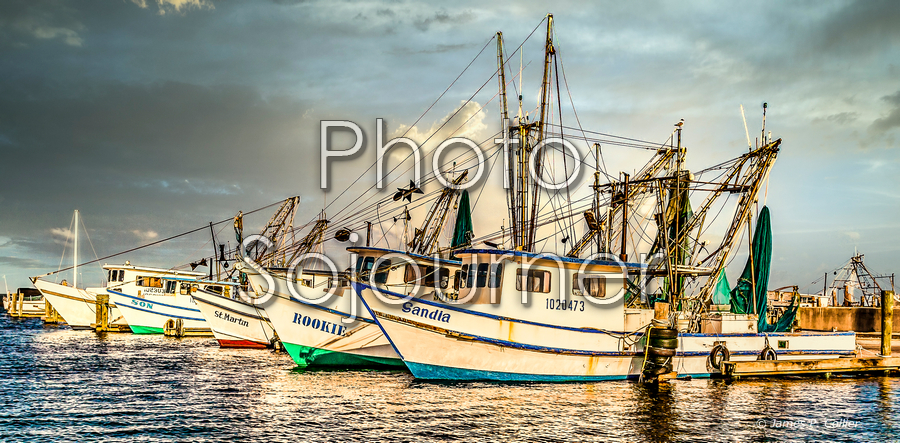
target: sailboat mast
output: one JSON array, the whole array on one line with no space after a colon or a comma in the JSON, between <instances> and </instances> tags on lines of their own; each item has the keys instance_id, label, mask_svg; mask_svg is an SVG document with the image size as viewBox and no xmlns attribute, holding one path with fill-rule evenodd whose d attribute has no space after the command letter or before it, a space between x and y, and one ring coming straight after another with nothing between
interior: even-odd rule
<instances>
[{"instance_id":1,"label":"sailboat mast","mask_svg":"<svg viewBox=\"0 0 900 443\"><path fill-rule=\"evenodd\" d=\"M78 271L77 267L78 261L78 230L79 222L78 217L79 211L75 209L75 213L74 215L75 219L74 228L74 255L73 259L74 263L74 268L73 275L74 273L73 282L73 287L77 288Z\"/></svg>"}]
</instances>

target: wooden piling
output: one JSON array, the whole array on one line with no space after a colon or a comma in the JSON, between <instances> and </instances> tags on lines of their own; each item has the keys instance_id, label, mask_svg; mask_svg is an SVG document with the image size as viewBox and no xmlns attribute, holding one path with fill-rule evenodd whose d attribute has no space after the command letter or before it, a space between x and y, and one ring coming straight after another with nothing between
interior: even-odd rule
<instances>
[{"instance_id":1,"label":"wooden piling","mask_svg":"<svg viewBox=\"0 0 900 443\"><path fill-rule=\"evenodd\" d=\"M109 293L99 293L96 295L95 306L95 332L107 332L110 330L109 325Z\"/></svg>"},{"instance_id":2,"label":"wooden piling","mask_svg":"<svg viewBox=\"0 0 900 443\"><path fill-rule=\"evenodd\" d=\"M654 319L660 321L668 322L669 319L670 305L669 303L662 302L658 302L654 304Z\"/></svg>"},{"instance_id":3,"label":"wooden piling","mask_svg":"<svg viewBox=\"0 0 900 443\"><path fill-rule=\"evenodd\" d=\"M881 318L882 322L881 329L881 356L890 357L892 352L892 317L894 301L894 292L892 291L883 290L881 300Z\"/></svg>"}]
</instances>

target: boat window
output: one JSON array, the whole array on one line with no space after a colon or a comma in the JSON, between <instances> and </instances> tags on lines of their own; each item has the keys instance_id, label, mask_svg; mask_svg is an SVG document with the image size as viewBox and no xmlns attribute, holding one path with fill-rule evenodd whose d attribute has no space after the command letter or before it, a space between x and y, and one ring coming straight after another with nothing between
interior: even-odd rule
<instances>
[{"instance_id":1,"label":"boat window","mask_svg":"<svg viewBox=\"0 0 900 443\"><path fill-rule=\"evenodd\" d=\"M223 291L222 286L214 285L208 285L204 287L205 290L221 295Z\"/></svg>"},{"instance_id":2,"label":"boat window","mask_svg":"<svg viewBox=\"0 0 900 443\"><path fill-rule=\"evenodd\" d=\"M389 272L392 264L390 260L383 260L379 262L374 278L374 282L377 284L382 284L386 283ZM371 265L369 265L369 269L371 269ZM374 265L374 258L372 262Z\"/></svg>"},{"instance_id":3,"label":"boat window","mask_svg":"<svg viewBox=\"0 0 900 443\"><path fill-rule=\"evenodd\" d=\"M349 286L349 282L347 278L342 277L334 278L333 277L328 279L327 286L328 289L347 287Z\"/></svg>"},{"instance_id":4,"label":"boat window","mask_svg":"<svg viewBox=\"0 0 900 443\"><path fill-rule=\"evenodd\" d=\"M183 283L180 285L180 289L179 291L181 295L189 295L190 293L190 285L186 284L187 283Z\"/></svg>"},{"instance_id":5,"label":"boat window","mask_svg":"<svg viewBox=\"0 0 900 443\"><path fill-rule=\"evenodd\" d=\"M124 277L125 271L123 270L119 270L118 279L117 281L119 282L123 282L124 281Z\"/></svg>"},{"instance_id":6,"label":"boat window","mask_svg":"<svg viewBox=\"0 0 900 443\"><path fill-rule=\"evenodd\" d=\"M416 281L417 274L417 264L406 264L405 268L404 277L404 283L410 283ZM423 270L419 270L418 272L424 272Z\"/></svg>"},{"instance_id":7,"label":"boat window","mask_svg":"<svg viewBox=\"0 0 900 443\"><path fill-rule=\"evenodd\" d=\"M477 267L474 263L468 267L466 278L466 287L472 288L475 287L475 276Z\"/></svg>"},{"instance_id":8,"label":"boat window","mask_svg":"<svg viewBox=\"0 0 900 443\"><path fill-rule=\"evenodd\" d=\"M468 264L464 264L459 272L457 270L456 285L460 288L464 288L469 287L466 280L468 272L469 266Z\"/></svg>"},{"instance_id":9,"label":"boat window","mask_svg":"<svg viewBox=\"0 0 900 443\"><path fill-rule=\"evenodd\" d=\"M449 269L441 267L427 266L419 266L416 264L407 264L405 268L404 279L404 283L410 283L416 281L416 269L417 265L421 274L421 284L426 286L433 287L435 286L436 282L439 283L441 288L446 288L449 284Z\"/></svg>"},{"instance_id":10,"label":"boat window","mask_svg":"<svg viewBox=\"0 0 900 443\"><path fill-rule=\"evenodd\" d=\"M595 298L604 298L606 295L606 277L602 275L597 275L587 274L580 278L578 273L573 274L573 295L588 295Z\"/></svg>"},{"instance_id":11,"label":"boat window","mask_svg":"<svg viewBox=\"0 0 900 443\"><path fill-rule=\"evenodd\" d=\"M531 292L550 293L550 282L551 280L549 271L530 269L526 272L521 268L517 270L516 289L522 291L524 286L526 291Z\"/></svg>"},{"instance_id":12,"label":"boat window","mask_svg":"<svg viewBox=\"0 0 900 443\"><path fill-rule=\"evenodd\" d=\"M166 281L166 287L165 292L174 294L175 293L175 289L177 282L175 281Z\"/></svg>"},{"instance_id":13,"label":"boat window","mask_svg":"<svg viewBox=\"0 0 900 443\"><path fill-rule=\"evenodd\" d=\"M500 286L502 274L502 267L503 267L502 263L492 264L491 266L489 282L489 288L499 288Z\"/></svg>"},{"instance_id":14,"label":"boat window","mask_svg":"<svg viewBox=\"0 0 900 443\"><path fill-rule=\"evenodd\" d=\"M489 263L479 263L477 271L477 287L485 287L487 283L487 279L489 266Z\"/></svg>"},{"instance_id":15,"label":"boat window","mask_svg":"<svg viewBox=\"0 0 900 443\"><path fill-rule=\"evenodd\" d=\"M375 259L374 257L366 257L363 262L363 265L361 271L364 272L369 272L372 270L374 265Z\"/></svg>"},{"instance_id":16,"label":"boat window","mask_svg":"<svg viewBox=\"0 0 900 443\"><path fill-rule=\"evenodd\" d=\"M458 270L457 270L454 275L454 289L457 290L464 286L463 282L462 282L464 274L464 271Z\"/></svg>"},{"instance_id":17,"label":"boat window","mask_svg":"<svg viewBox=\"0 0 900 443\"><path fill-rule=\"evenodd\" d=\"M136 286L146 287L161 288L163 287L162 282L162 278L157 277L138 276L136 282Z\"/></svg>"}]
</instances>

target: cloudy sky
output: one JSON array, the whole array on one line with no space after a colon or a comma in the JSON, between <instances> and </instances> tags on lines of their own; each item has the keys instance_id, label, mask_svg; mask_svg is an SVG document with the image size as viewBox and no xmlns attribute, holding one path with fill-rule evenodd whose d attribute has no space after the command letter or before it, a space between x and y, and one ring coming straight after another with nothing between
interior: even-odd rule
<instances>
[{"instance_id":1,"label":"cloudy sky","mask_svg":"<svg viewBox=\"0 0 900 443\"><path fill-rule=\"evenodd\" d=\"M550 12L545 2L508 2L497 8L481 1L407 2L152 0L69 1L63 0L9 1L0 3L0 269L12 287L28 285L27 277L57 270L74 208L81 211L96 254L103 256L186 231L299 194L304 199L299 218L308 221L374 161L375 118L385 118L388 133L423 139L489 79L497 67L493 45L475 57L500 29L511 53L551 11L555 15L557 43L576 110L584 128L663 143L678 120L685 119L684 143L689 149L688 167L696 170L744 153L747 143L740 111L743 104L752 138L759 134L762 102L770 103L766 128L785 141L764 198L772 211L774 232L773 287L808 283L844 263L857 248L876 272L900 271L900 35L900 5L891 1L742 2L722 8L719 2L556 2ZM335 164L329 192L319 190L319 122L325 118L357 121L367 134L366 149L355 161ZM120 258L165 268L210 253L206 232ZM462 111L472 126L467 135L490 137L499 119L493 81ZM540 30L524 49L526 107L533 107L540 62ZM636 167L649 158L645 151L607 149L609 172ZM474 58L473 65L433 109L424 112ZM83 240L80 255L94 256ZM261 214L250 225L262 223L269 213ZM491 211L487 203L474 211Z\"/></svg>"}]
</instances>

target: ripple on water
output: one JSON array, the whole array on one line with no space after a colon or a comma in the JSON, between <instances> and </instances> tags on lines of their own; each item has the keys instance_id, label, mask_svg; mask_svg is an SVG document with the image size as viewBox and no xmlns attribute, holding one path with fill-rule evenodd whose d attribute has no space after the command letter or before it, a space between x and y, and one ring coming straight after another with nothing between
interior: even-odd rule
<instances>
[{"instance_id":1,"label":"ripple on water","mask_svg":"<svg viewBox=\"0 0 900 443\"><path fill-rule=\"evenodd\" d=\"M756 441L805 440L882 442L893 438L898 428L899 380L890 378L754 381L731 383L713 380L680 381L649 387L630 382L554 384L466 383L430 383L417 381L403 371L298 371L287 355L264 350L230 350L218 348L213 339L182 339L124 334L97 335L91 332L44 326L37 320L15 321L4 315L0 317L0 375L0 441L43 441L52 440L103 441L168 440L212 441L252 439L274 441L404 441L437 440L480 442L517 440L538 441Z\"/></svg>"}]
</instances>

